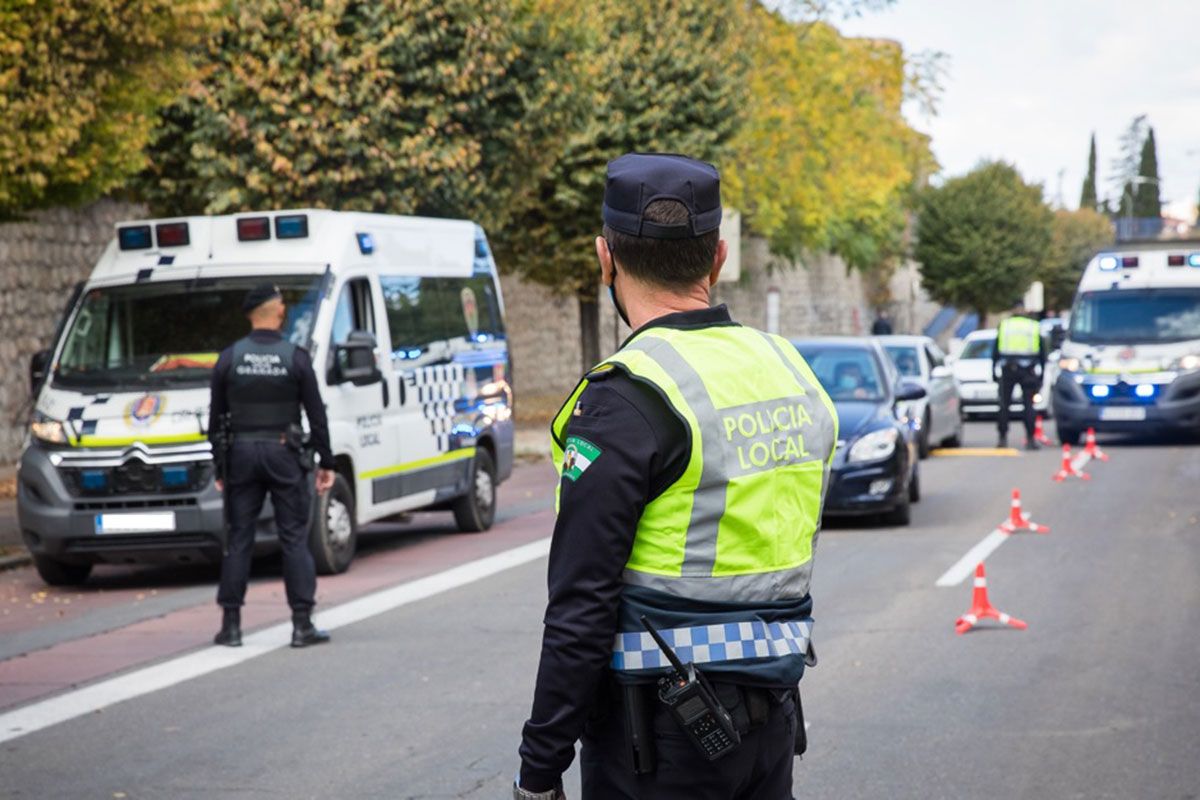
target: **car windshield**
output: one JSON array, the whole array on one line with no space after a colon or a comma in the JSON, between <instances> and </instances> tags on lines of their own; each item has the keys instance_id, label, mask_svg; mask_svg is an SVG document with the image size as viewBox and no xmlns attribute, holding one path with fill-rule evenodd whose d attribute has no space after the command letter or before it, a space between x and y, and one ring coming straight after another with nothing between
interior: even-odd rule
<instances>
[{"instance_id":1,"label":"car windshield","mask_svg":"<svg viewBox=\"0 0 1200 800\"><path fill-rule=\"evenodd\" d=\"M54 375L55 384L73 388L159 387L178 384L205 384L221 350L246 334L249 326L240 307L248 289L263 282L262 276L148 283L92 289L85 294L65 340ZM306 346L312 328L321 276L282 276L271 279L280 289L288 309L283 334L287 340Z\"/></svg>"},{"instance_id":2,"label":"car windshield","mask_svg":"<svg viewBox=\"0 0 1200 800\"><path fill-rule=\"evenodd\" d=\"M886 345L885 350L901 376L919 378L921 374L920 365L917 349L912 346Z\"/></svg>"},{"instance_id":3,"label":"car windshield","mask_svg":"<svg viewBox=\"0 0 1200 800\"><path fill-rule=\"evenodd\" d=\"M978 338L967 341L963 350L960 355L960 359L978 359L991 358L991 354L993 349L994 338L988 337L986 338Z\"/></svg>"},{"instance_id":4,"label":"car windshield","mask_svg":"<svg viewBox=\"0 0 1200 800\"><path fill-rule=\"evenodd\" d=\"M1071 317L1070 338L1076 342L1098 344L1130 344L1175 342L1200 338L1200 289L1173 288L1169 289L1115 290L1083 293L1078 299Z\"/></svg>"},{"instance_id":5,"label":"car windshield","mask_svg":"<svg viewBox=\"0 0 1200 800\"><path fill-rule=\"evenodd\" d=\"M872 352L868 348L843 345L828 345L801 342L795 346L813 370L821 384L834 401L852 400L879 401L884 399L884 385L879 366Z\"/></svg>"}]
</instances>

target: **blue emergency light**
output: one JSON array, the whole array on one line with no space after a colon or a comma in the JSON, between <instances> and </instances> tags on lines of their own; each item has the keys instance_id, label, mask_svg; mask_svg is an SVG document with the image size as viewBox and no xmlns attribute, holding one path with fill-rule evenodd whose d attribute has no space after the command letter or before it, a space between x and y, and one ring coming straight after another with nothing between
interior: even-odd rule
<instances>
[{"instance_id":1,"label":"blue emergency light","mask_svg":"<svg viewBox=\"0 0 1200 800\"><path fill-rule=\"evenodd\" d=\"M1115 256L1107 255L1101 257L1099 260L1099 269L1106 271L1116 270L1118 266L1118 261Z\"/></svg>"},{"instance_id":2,"label":"blue emergency light","mask_svg":"<svg viewBox=\"0 0 1200 800\"><path fill-rule=\"evenodd\" d=\"M106 470L85 470L80 473L80 481L82 489L89 492L96 491L104 491L108 485L108 479Z\"/></svg>"},{"instance_id":3,"label":"blue emergency light","mask_svg":"<svg viewBox=\"0 0 1200 800\"><path fill-rule=\"evenodd\" d=\"M279 239L295 239L308 237L308 224L306 215L300 214L298 215L283 215L275 217L275 236Z\"/></svg>"},{"instance_id":4,"label":"blue emergency light","mask_svg":"<svg viewBox=\"0 0 1200 800\"><path fill-rule=\"evenodd\" d=\"M189 469L185 466L164 466L161 471L162 483L163 487L169 489L186 487L189 481Z\"/></svg>"},{"instance_id":5,"label":"blue emergency light","mask_svg":"<svg viewBox=\"0 0 1200 800\"><path fill-rule=\"evenodd\" d=\"M1188 265L1192 267L1200 267L1200 253L1193 253L1188 256Z\"/></svg>"},{"instance_id":6,"label":"blue emergency light","mask_svg":"<svg viewBox=\"0 0 1200 800\"><path fill-rule=\"evenodd\" d=\"M1110 394L1110 389L1109 385L1100 384L1089 387L1093 397L1098 398L1107 398Z\"/></svg>"},{"instance_id":7,"label":"blue emergency light","mask_svg":"<svg viewBox=\"0 0 1200 800\"><path fill-rule=\"evenodd\" d=\"M364 255L369 255L373 253L375 247L372 235L369 233L357 233L356 235L360 252Z\"/></svg>"},{"instance_id":8,"label":"blue emergency light","mask_svg":"<svg viewBox=\"0 0 1200 800\"><path fill-rule=\"evenodd\" d=\"M124 250L135 250L150 249L153 245L150 225L137 225L118 228L119 249Z\"/></svg>"},{"instance_id":9,"label":"blue emergency light","mask_svg":"<svg viewBox=\"0 0 1200 800\"><path fill-rule=\"evenodd\" d=\"M1152 384L1138 384L1135 389L1135 393L1138 397L1145 398L1153 397L1155 393L1155 386Z\"/></svg>"}]
</instances>

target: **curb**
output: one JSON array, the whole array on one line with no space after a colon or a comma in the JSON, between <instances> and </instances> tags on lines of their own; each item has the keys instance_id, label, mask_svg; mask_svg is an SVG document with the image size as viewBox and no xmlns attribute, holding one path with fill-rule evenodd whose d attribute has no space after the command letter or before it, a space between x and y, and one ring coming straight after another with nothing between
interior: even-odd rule
<instances>
[{"instance_id":1,"label":"curb","mask_svg":"<svg viewBox=\"0 0 1200 800\"><path fill-rule=\"evenodd\" d=\"M15 569L26 566L32 563L32 557L28 552L7 556L0 556L0 571Z\"/></svg>"}]
</instances>

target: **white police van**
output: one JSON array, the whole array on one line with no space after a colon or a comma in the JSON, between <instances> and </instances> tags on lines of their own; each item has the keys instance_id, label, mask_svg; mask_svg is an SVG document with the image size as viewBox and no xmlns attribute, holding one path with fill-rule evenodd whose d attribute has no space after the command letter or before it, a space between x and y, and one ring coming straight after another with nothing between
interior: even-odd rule
<instances>
[{"instance_id":1,"label":"white police van","mask_svg":"<svg viewBox=\"0 0 1200 800\"><path fill-rule=\"evenodd\" d=\"M1059 437L1063 443L1075 444L1088 426L1103 431L1200 433L1200 241L1163 240L1151 242L1118 244L1095 255L1087 265L1077 291L1052 396Z\"/></svg>"},{"instance_id":2,"label":"white police van","mask_svg":"<svg viewBox=\"0 0 1200 800\"><path fill-rule=\"evenodd\" d=\"M122 222L88 280L76 288L50 350L35 355L30 368L36 408L18 474L18 514L23 536L42 578L53 585L82 582L96 562L218 559L223 528L221 496L214 486L209 430L209 383L218 352L249 331L240 303L248 288L268 280L280 287L288 308L284 337L310 350L325 404L338 473L334 489L314 501L311 546L320 573L345 571L354 555L358 525L416 509L450 509L462 530L484 530L493 523L497 485L511 474L513 461L512 388L502 297L494 263L482 228L468 221L310 210ZM258 523L257 550L270 550L275 544L269 506Z\"/></svg>"}]
</instances>

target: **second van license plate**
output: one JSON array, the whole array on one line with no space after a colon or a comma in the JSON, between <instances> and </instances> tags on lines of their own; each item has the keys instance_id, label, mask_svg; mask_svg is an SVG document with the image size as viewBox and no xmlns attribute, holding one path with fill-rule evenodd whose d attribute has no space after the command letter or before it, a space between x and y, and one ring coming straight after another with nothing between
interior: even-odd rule
<instances>
[{"instance_id":1,"label":"second van license plate","mask_svg":"<svg viewBox=\"0 0 1200 800\"><path fill-rule=\"evenodd\" d=\"M1146 419L1146 409L1141 407L1108 407L1100 409L1100 419L1104 421L1142 421Z\"/></svg>"}]
</instances>

